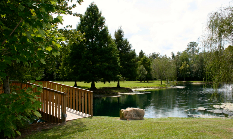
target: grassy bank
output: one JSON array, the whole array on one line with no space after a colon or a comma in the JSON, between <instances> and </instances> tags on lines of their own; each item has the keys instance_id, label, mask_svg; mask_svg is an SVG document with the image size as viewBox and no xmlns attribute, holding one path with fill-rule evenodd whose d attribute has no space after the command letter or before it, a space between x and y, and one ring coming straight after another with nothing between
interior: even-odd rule
<instances>
[{"instance_id":1,"label":"grassy bank","mask_svg":"<svg viewBox=\"0 0 233 139\"><path fill-rule=\"evenodd\" d=\"M49 129L32 134L34 135L29 135L25 138L34 139L40 139L45 138L49 139L60 138L67 138L71 139L76 138L215 138L228 139L233 137L233 130L232 126L233 122L232 119L213 119L191 118L147 118L144 120L126 121L128 120L119 120L119 117L94 117L91 119L86 118L70 121L65 124L67 125L62 125Z\"/></svg>"},{"instance_id":2,"label":"grassy bank","mask_svg":"<svg viewBox=\"0 0 233 139\"><path fill-rule=\"evenodd\" d=\"M120 81L120 85L121 87L132 88L130 89L135 88L139 88L146 87L150 88L155 87L166 87L167 85L166 86L166 81L163 81L163 82L162 86L160 83L162 82L158 81L141 82L139 81ZM113 82L113 81L109 83L107 81L105 84L102 82L98 82L95 84L97 88L108 87L115 87L117 86L117 82ZM91 83L77 82L77 85L82 88L89 88L91 87ZM56 82L67 85L74 86L74 81L64 81L66 82L58 81L54 81ZM173 83L172 81L171 83Z\"/></svg>"}]
</instances>

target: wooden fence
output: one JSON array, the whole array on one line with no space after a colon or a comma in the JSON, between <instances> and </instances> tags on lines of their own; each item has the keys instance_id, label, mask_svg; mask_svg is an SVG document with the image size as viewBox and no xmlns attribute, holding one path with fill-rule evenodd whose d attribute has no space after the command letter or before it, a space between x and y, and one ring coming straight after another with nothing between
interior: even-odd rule
<instances>
[{"instance_id":1,"label":"wooden fence","mask_svg":"<svg viewBox=\"0 0 233 139\"><path fill-rule=\"evenodd\" d=\"M70 110L78 112L84 114L88 114L89 116L93 116L93 92L91 91L69 86L63 84L57 83L50 81L39 81L34 84L35 85L37 85L42 84L43 88L42 89L42 93L38 97L38 101L42 102L41 109L40 107L39 111L41 114L43 119L50 122L61 123L66 121L66 110ZM33 84L31 83L24 83L12 82L12 86L14 85L19 86L20 89L25 89L32 86ZM1 91L0 89L0 94L3 93L2 89ZM33 91L37 91L35 89L34 87Z\"/></svg>"}]
</instances>

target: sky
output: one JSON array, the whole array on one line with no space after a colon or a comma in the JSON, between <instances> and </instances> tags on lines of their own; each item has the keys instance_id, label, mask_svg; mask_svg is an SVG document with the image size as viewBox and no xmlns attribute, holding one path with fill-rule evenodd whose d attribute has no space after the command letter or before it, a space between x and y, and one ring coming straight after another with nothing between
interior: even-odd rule
<instances>
[{"instance_id":1,"label":"sky","mask_svg":"<svg viewBox=\"0 0 233 139\"><path fill-rule=\"evenodd\" d=\"M105 25L108 26L109 32L114 39L114 32L121 27L124 32L124 36L129 42L135 50L138 55L141 50L147 55L148 55L154 52L159 53L163 55L171 56L171 52L177 53L178 51L182 52L187 48L187 44L194 41L199 43L200 48L201 46L200 38L204 34L209 13L216 11L221 7L226 7L233 4L233 0L85 0L79 6L77 3L77 7L72 11L82 14L84 14L88 6L93 2L97 5L102 14L105 18ZM60 29L61 28L67 25L72 25L72 28L75 29L80 20L78 17L71 16L63 16L63 25L59 25Z\"/></svg>"}]
</instances>

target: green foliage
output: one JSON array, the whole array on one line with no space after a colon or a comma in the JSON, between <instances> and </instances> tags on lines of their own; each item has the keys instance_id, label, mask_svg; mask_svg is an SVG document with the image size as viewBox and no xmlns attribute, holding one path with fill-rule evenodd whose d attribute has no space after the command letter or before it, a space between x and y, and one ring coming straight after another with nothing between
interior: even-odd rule
<instances>
[{"instance_id":1,"label":"green foliage","mask_svg":"<svg viewBox=\"0 0 233 139\"><path fill-rule=\"evenodd\" d=\"M147 81L152 79L152 77L151 70L152 72L151 63L151 59L146 56L143 56L138 63L140 65L138 66L143 65L147 72L145 80L147 80Z\"/></svg>"},{"instance_id":2,"label":"green foliage","mask_svg":"<svg viewBox=\"0 0 233 139\"><path fill-rule=\"evenodd\" d=\"M79 74L74 71L77 71L76 66L71 68L70 69L69 64L70 62L72 66L73 65L78 64L80 58L78 57L81 55L73 55L74 54L78 54L80 50L79 47L77 50L75 46L80 44L81 41L83 41L84 37L82 33L81 32L76 30L60 29L59 32L60 32L64 35L65 39L65 42L62 42L61 45L61 52L59 58L60 65L59 66L59 71L60 79L65 80L69 79L70 81L72 78L69 78L73 75L77 75ZM71 54L72 51L72 56L70 58L69 54ZM76 80L75 79L75 78L72 79Z\"/></svg>"},{"instance_id":3,"label":"green foliage","mask_svg":"<svg viewBox=\"0 0 233 139\"><path fill-rule=\"evenodd\" d=\"M72 74L73 80L77 80L81 81L92 82L92 89L96 88L95 87L94 83L99 80L103 78L104 81L108 81L115 80L119 74L118 67L119 69L119 63L118 52L116 46L114 42L109 34L108 29L105 25L105 20L98 8L96 4L92 3L87 9L85 13L80 19L80 23L77 28L84 36L85 39L78 44L74 43L71 47L71 50L69 58L69 65L72 70Z\"/></svg>"},{"instance_id":4,"label":"green foliage","mask_svg":"<svg viewBox=\"0 0 233 139\"><path fill-rule=\"evenodd\" d=\"M139 81L145 81L146 79L147 72L144 66L142 65L140 65L137 70L138 78Z\"/></svg>"},{"instance_id":5,"label":"green foliage","mask_svg":"<svg viewBox=\"0 0 233 139\"><path fill-rule=\"evenodd\" d=\"M17 91L13 89L12 93L8 94L2 93L4 94L0 94L0 132L2 136L0 136L1 137L13 137L17 134L20 135L19 129L24 127L26 126L35 119L41 117L40 113L38 112L38 108L41 108L41 104L39 101L35 101L37 100L37 96L35 96L40 94L40 92L36 92L34 93L31 88L26 88L28 89L17 90ZM42 88L37 88L38 91Z\"/></svg>"},{"instance_id":6,"label":"green foliage","mask_svg":"<svg viewBox=\"0 0 233 139\"><path fill-rule=\"evenodd\" d=\"M137 75L136 71L137 69L136 55L135 50L132 50L131 48L131 44L129 44L128 40L124 38L124 33L122 29L120 27L115 33L115 42L117 46L118 52L119 50L120 67L120 73L123 78L129 80L135 80Z\"/></svg>"},{"instance_id":7,"label":"green foliage","mask_svg":"<svg viewBox=\"0 0 233 139\"><path fill-rule=\"evenodd\" d=\"M154 58L151 65L152 71L152 73L153 77L154 77L161 80L161 84L162 84L162 80L166 79L168 82L169 78L170 80L174 80L176 77L176 72L175 61L172 59L168 58L165 56L160 56L155 59Z\"/></svg>"},{"instance_id":8,"label":"green foliage","mask_svg":"<svg viewBox=\"0 0 233 139\"><path fill-rule=\"evenodd\" d=\"M232 24L233 18L232 19L233 12L232 7L228 6L230 7L222 7L218 10L216 12L210 13L208 20L207 29L206 35L203 42L204 46L204 47L207 51L205 54L206 76L206 80L208 80L213 81L215 85L217 85L221 82L232 82L232 76L232 55L231 46L230 46L224 50L224 44L227 42L233 44L233 37L232 39L233 28Z\"/></svg>"},{"instance_id":9,"label":"green foliage","mask_svg":"<svg viewBox=\"0 0 233 139\"><path fill-rule=\"evenodd\" d=\"M57 24L62 22L62 16L59 14L70 14L77 15L70 10L75 7L75 5L69 6L68 5L69 0L64 0L56 1L52 0L42 1L27 0L21 1L7 1L1 1L0 4L0 46L0 76L3 80L8 79L21 80L25 80L34 79L43 75L44 68L50 69L55 64L51 64L54 58L59 54L59 50L61 47L60 43L64 40L61 33L58 32L57 28ZM76 0L80 4L83 0ZM57 14L57 17L53 17L54 14Z\"/></svg>"}]
</instances>

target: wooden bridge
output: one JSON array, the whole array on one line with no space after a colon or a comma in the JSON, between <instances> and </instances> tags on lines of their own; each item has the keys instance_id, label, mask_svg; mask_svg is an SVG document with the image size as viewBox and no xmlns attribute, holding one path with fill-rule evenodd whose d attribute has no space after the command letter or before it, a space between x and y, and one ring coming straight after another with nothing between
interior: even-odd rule
<instances>
[{"instance_id":1,"label":"wooden bridge","mask_svg":"<svg viewBox=\"0 0 233 139\"><path fill-rule=\"evenodd\" d=\"M58 123L63 123L67 121L84 117L89 117L93 116L93 92L88 90L83 89L70 86L50 81L39 81L34 84L28 82L26 83L12 82L11 86L12 85L15 85L20 87L22 89L28 88L33 86L31 85L35 85L39 86L39 82L41 82L43 87L42 88L42 92L39 97L38 95L38 100L42 103L40 108L37 110L41 113L42 117L41 119L42 119L49 122ZM0 89L0 94L3 93L2 89L1 91ZM33 91L36 91L36 88L34 88Z\"/></svg>"}]
</instances>

